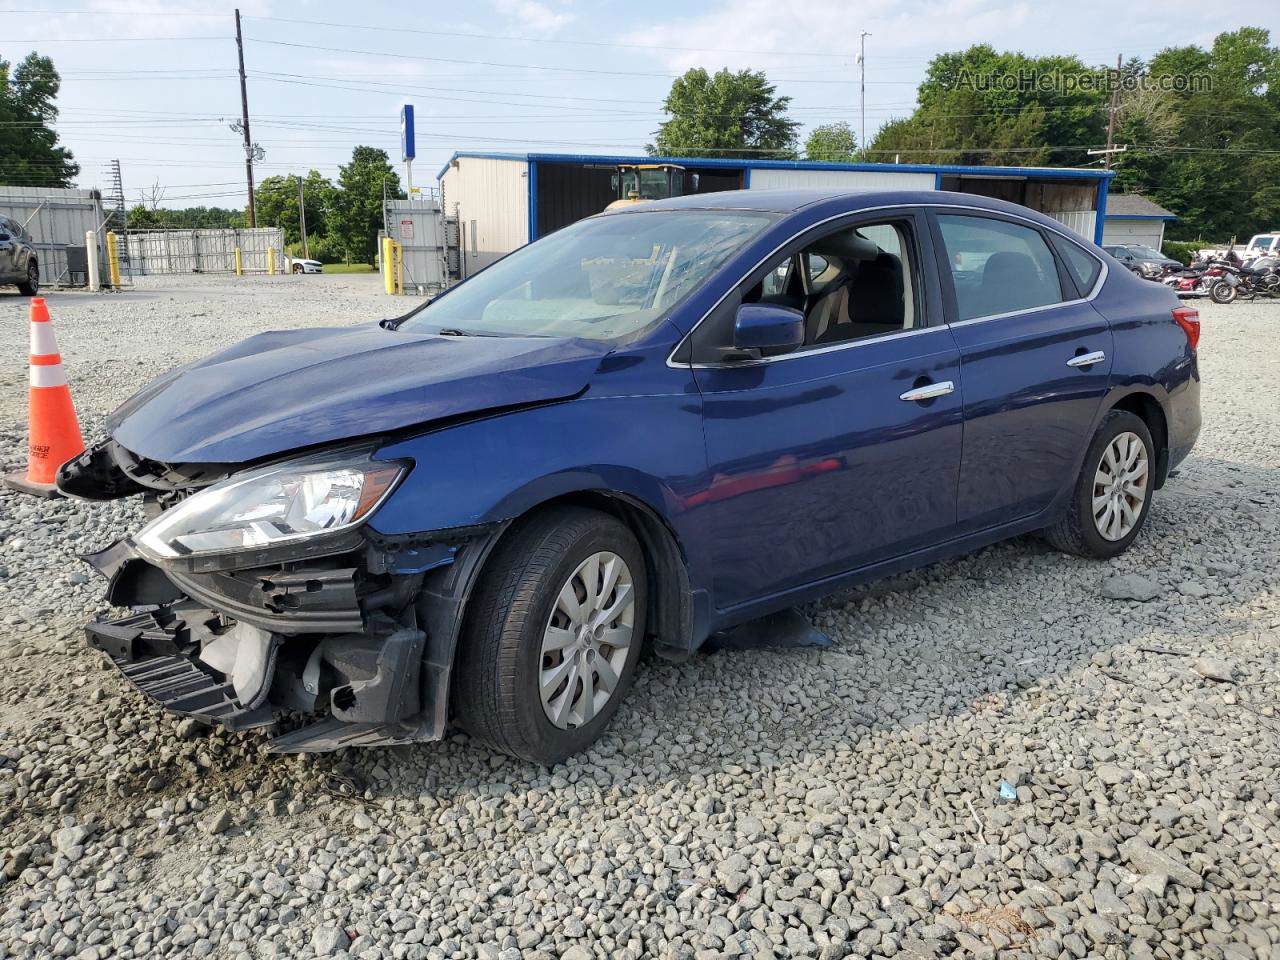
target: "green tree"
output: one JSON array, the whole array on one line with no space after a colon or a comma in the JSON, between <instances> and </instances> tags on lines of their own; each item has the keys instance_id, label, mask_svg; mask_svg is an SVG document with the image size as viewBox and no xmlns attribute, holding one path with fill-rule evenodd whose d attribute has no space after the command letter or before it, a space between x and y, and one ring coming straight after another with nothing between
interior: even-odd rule
<instances>
[{"instance_id":1,"label":"green tree","mask_svg":"<svg viewBox=\"0 0 1280 960\"><path fill-rule=\"evenodd\" d=\"M50 59L32 52L11 70L11 63L0 58L0 182L18 185L46 187L68 187L80 169L69 150L58 145L58 136L53 128L58 112L55 102L60 86L60 78Z\"/></svg>"},{"instance_id":2,"label":"green tree","mask_svg":"<svg viewBox=\"0 0 1280 960\"><path fill-rule=\"evenodd\" d=\"M383 226L383 206L384 188L387 196L400 197L400 181L385 151L367 146L356 146L349 164L340 166L337 189L333 199L330 235L337 239L350 257L361 262L373 263L377 246L377 233Z\"/></svg>"},{"instance_id":3,"label":"green tree","mask_svg":"<svg viewBox=\"0 0 1280 960\"><path fill-rule=\"evenodd\" d=\"M845 121L817 126L811 131L806 139L804 152L806 159L825 162L848 162L856 159L856 137L850 125Z\"/></svg>"},{"instance_id":4,"label":"green tree","mask_svg":"<svg viewBox=\"0 0 1280 960\"><path fill-rule=\"evenodd\" d=\"M734 72L724 68L712 76L703 68L693 68L675 80L662 108L672 118L661 123L653 143L645 148L650 155L673 156L699 156L723 153L735 158L794 159L799 124L785 116L791 98L776 95L776 88L768 82L763 72L745 70Z\"/></svg>"},{"instance_id":5,"label":"green tree","mask_svg":"<svg viewBox=\"0 0 1280 960\"><path fill-rule=\"evenodd\" d=\"M1129 149L1116 157L1116 189L1144 193L1179 216L1168 228L1169 238L1223 241L1272 228L1280 215L1280 63L1280 50L1271 45L1268 31L1249 27L1218 35L1209 50L1194 46L1167 48L1134 70L1148 88L1163 84L1172 90L1122 95L1115 139ZM1172 82L1181 78L1208 78L1208 88L1185 84L1180 89Z\"/></svg>"},{"instance_id":6,"label":"green tree","mask_svg":"<svg viewBox=\"0 0 1280 960\"><path fill-rule=\"evenodd\" d=\"M1105 137L1106 97L1098 81L1105 73L1104 68L1087 66L1075 56L1030 57L1016 52L1000 52L985 44L934 57L917 92L918 107L910 117L886 125L875 137L868 152L873 160L1004 165L1082 164L1089 161L1085 150ZM1044 82L1018 83L1020 77L1044 77ZM1088 78L1087 82L1053 82L1054 78Z\"/></svg>"},{"instance_id":7,"label":"green tree","mask_svg":"<svg viewBox=\"0 0 1280 960\"><path fill-rule=\"evenodd\" d=\"M163 228L176 229L221 228L244 228L248 226L247 215L243 210L213 207L169 208L150 207L140 203L130 209L128 215L128 227L134 230Z\"/></svg>"},{"instance_id":8,"label":"green tree","mask_svg":"<svg viewBox=\"0 0 1280 960\"><path fill-rule=\"evenodd\" d=\"M299 242L300 238L298 206L300 178L302 183L308 238L325 236L336 190L332 183L317 171L311 170L304 179L296 175L266 177L254 190L258 225L282 226L287 243Z\"/></svg>"}]
</instances>

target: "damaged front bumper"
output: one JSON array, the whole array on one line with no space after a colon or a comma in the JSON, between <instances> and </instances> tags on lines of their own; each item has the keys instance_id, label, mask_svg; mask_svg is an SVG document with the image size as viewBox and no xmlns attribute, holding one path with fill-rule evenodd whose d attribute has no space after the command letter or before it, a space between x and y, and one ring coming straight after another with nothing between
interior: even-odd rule
<instances>
[{"instance_id":1,"label":"damaged front bumper","mask_svg":"<svg viewBox=\"0 0 1280 960\"><path fill-rule=\"evenodd\" d=\"M338 555L261 567L196 573L161 568L147 560L126 540L85 558L108 579L106 599L115 606L133 608L129 617L93 621L85 627L89 645L103 652L136 688L171 711L239 731L283 721L290 729L269 741L272 752L322 752L344 748L440 739L445 731L450 668L465 595L493 530L487 526L427 535L412 543L381 544L366 538L361 548Z\"/></svg>"}]
</instances>

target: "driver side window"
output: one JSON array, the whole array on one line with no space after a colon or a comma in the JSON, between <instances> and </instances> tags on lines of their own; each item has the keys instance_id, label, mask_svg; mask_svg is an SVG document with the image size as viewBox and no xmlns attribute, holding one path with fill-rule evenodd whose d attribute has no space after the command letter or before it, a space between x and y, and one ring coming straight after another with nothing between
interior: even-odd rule
<instances>
[{"instance_id":1,"label":"driver side window","mask_svg":"<svg viewBox=\"0 0 1280 960\"><path fill-rule=\"evenodd\" d=\"M908 220L889 220L837 228L815 239L804 248L779 259L766 272L763 279L743 297L743 302L766 302L791 307L805 313L805 340L800 350L890 334L920 325L912 228Z\"/></svg>"}]
</instances>

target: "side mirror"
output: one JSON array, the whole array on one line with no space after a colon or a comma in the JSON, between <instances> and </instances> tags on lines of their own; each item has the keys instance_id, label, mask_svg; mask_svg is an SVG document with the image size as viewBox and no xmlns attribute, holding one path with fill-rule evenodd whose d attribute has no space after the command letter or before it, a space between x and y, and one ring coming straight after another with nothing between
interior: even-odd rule
<instances>
[{"instance_id":1,"label":"side mirror","mask_svg":"<svg viewBox=\"0 0 1280 960\"><path fill-rule=\"evenodd\" d=\"M738 309L735 320L733 345L736 350L759 356L793 351L804 343L805 329L804 314L798 310L784 306L769 304L743 304Z\"/></svg>"}]
</instances>

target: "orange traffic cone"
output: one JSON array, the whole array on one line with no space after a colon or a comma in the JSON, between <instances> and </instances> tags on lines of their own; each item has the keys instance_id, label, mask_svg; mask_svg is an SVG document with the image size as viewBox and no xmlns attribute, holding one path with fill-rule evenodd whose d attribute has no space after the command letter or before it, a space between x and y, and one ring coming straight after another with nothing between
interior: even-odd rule
<instances>
[{"instance_id":1,"label":"orange traffic cone","mask_svg":"<svg viewBox=\"0 0 1280 960\"><path fill-rule=\"evenodd\" d=\"M85 448L45 300L39 296L31 299L29 418L29 454L27 471L5 475L5 484L26 493L48 497L59 495L54 482L58 468L65 462L83 452Z\"/></svg>"}]
</instances>

